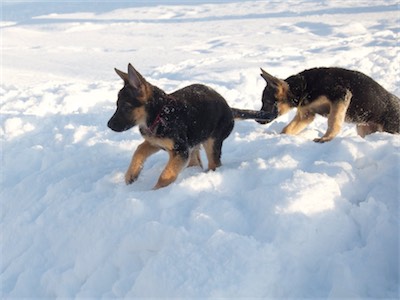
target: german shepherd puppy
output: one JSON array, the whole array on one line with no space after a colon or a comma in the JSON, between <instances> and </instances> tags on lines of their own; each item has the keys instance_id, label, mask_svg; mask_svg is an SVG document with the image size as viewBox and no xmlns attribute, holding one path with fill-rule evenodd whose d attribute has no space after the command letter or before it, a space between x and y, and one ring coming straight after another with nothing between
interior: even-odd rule
<instances>
[{"instance_id":1,"label":"german shepherd puppy","mask_svg":"<svg viewBox=\"0 0 400 300\"><path fill-rule=\"evenodd\" d=\"M162 149L167 151L169 155L169 161L160 176L154 189L164 187L175 181L180 171L186 166L202 166L199 151L202 144L208 157L208 170L214 170L221 165L221 150L223 142L230 134L234 126L234 118L233 113L224 98L212 89L204 85L196 84L185 87L170 94L166 93L157 87L150 84L144 78L130 63L127 74L115 68L116 73L124 80L124 87L118 92L117 108L114 114L108 122L108 127L114 131L121 132L138 125L141 134L146 141L139 145L134 153L129 167L125 175L125 183L130 184L137 180L145 161L149 156ZM268 114L245 110L234 110L237 118L248 118L265 119Z\"/></svg>"},{"instance_id":2,"label":"german shepherd puppy","mask_svg":"<svg viewBox=\"0 0 400 300\"><path fill-rule=\"evenodd\" d=\"M387 91L373 79L362 73L355 71L331 67L333 68L315 68L307 70L283 80L277 78L269 74L262 69L261 75L267 83L262 96L262 110L276 117L287 112L292 108L297 108L297 112L293 120L283 129L282 133L291 134L297 134L313 121L316 114L328 116L328 127L326 133L320 138L313 139L317 142L322 143L332 140L340 131L344 121L357 124L357 132L362 137L376 131L383 131L391 133L400 133L400 99Z\"/></svg>"}]
</instances>

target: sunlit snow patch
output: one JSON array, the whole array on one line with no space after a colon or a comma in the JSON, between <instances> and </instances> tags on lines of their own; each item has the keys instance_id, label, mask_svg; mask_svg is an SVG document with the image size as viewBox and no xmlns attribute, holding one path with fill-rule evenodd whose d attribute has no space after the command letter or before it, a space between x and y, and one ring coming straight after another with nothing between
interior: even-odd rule
<instances>
[{"instance_id":1,"label":"sunlit snow patch","mask_svg":"<svg viewBox=\"0 0 400 300\"><path fill-rule=\"evenodd\" d=\"M4 129L2 128L1 127L0 135L5 136L6 139L12 139L23 134L31 131L35 129L35 128L32 124L28 122L24 122L21 118L15 117L6 120L4 125Z\"/></svg>"},{"instance_id":2,"label":"sunlit snow patch","mask_svg":"<svg viewBox=\"0 0 400 300\"><path fill-rule=\"evenodd\" d=\"M296 171L293 180L282 185L282 188L288 197L284 201L287 205L278 206L276 209L277 213L282 213L286 214L293 213L302 213L306 215L311 215L334 209L335 205L335 201L340 195L340 190L338 185L334 179L325 174L311 173L307 173L300 171Z\"/></svg>"}]
</instances>

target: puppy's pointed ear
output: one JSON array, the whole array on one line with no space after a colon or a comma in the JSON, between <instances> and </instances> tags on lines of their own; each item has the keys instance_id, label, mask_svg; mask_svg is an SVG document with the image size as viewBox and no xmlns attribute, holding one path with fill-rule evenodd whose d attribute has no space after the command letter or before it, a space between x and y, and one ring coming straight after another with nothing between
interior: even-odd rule
<instances>
[{"instance_id":1,"label":"puppy's pointed ear","mask_svg":"<svg viewBox=\"0 0 400 300\"><path fill-rule=\"evenodd\" d=\"M146 81L142 75L129 63L128 68L128 81L130 85L136 89L140 89L146 82Z\"/></svg>"},{"instance_id":2,"label":"puppy's pointed ear","mask_svg":"<svg viewBox=\"0 0 400 300\"><path fill-rule=\"evenodd\" d=\"M115 68L115 72L119 75L121 79L123 79L125 83L128 83L128 74L119 70Z\"/></svg>"},{"instance_id":3,"label":"puppy's pointed ear","mask_svg":"<svg viewBox=\"0 0 400 300\"><path fill-rule=\"evenodd\" d=\"M290 93L290 88L287 82L271 75L265 71L261 68L261 76L266 80L267 84L274 88L276 92L275 97L281 101L286 100L288 97Z\"/></svg>"},{"instance_id":4,"label":"puppy's pointed ear","mask_svg":"<svg viewBox=\"0 0 400 300\"><path fill-rule=\"evenodd\" d=\"M261 71L261 74L260 74L263 79L269 84L275 87L276 87L282 84L283 80L281 80L271 75L261 68L260 67Z\"/></svg>"}]
</instances>

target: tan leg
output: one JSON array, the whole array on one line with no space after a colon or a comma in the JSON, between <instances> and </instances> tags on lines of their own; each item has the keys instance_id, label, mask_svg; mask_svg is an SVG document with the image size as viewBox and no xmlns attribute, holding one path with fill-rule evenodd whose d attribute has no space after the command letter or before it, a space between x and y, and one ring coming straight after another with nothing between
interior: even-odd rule
<instances>
[{"instance_id":1,"label":"tan leg","mask_svg":"<svg viewBox=\"0 0 400 300\"><path fill-rule=\"evenodd\" d=\"M329 116L328 117L328 127L326 132L323 137L314 139L315 142L321 143L329 141L336 137L340 131L345 119L346 114L352 95L350 91L347 91L344 101L340 101L336 103L332 104Z\"/></svg>"},{"instance_id":2,"label":"tan leg","mask_svg":"<svg viewBox=\"0 0 400 300\"><path fill-rule=\"evenodd\" d=\"M375 123L364 123L362 124L357 124L357 127L356 125L358 135L359 135L364 138L367 135L378 131L382 132L383 130L383 126Z\"/></svg>"},{"instance_id":3,"label":"tan leg","mask_svg":"<svg viewBox=\"0 0 400 300\"><path fill-rule=\"evenodd\" d=\"M221 166L221 163L219 158L217 158L217 156L215 152L215 139L211 138L210 138L204 142L203 145L207 156L208 162L208 169L211 170L215 171L217 167Z\"/></svg>"},{"instance_id":4,"label":"tan leg","mask_svg":"<svg viewBox=\"0 0 400 300\"><path fill-rule=\"evenodd\" d=\"M282 133L291 135L295 135L302 131L305 128L313 121L315 117L315 113L314 113L308 111L304 111L301 109L299 107L295 116L291 122L282 130Z\"/></svg>"},{"instance_id":5,"label":"tan leg","mask_svg":"<svg viewBox=\"0 0 400 300\"><path fill-rule=\"evenodd\" d=\"M155 185L154 189L158 189L166 186L170 184L175 181L181 170L184 168L188 161L188 158L185 158L180 155L177 154L172 151L168 151L170 157L168 162L165 168L161 174L156 185Z\"/></svg>"},{"instance_id":6,"label":"tan leg","mask_svg":"<svg viewBox=\"0 0 400 300\"><path fill-rule=\"evenodd\" d=\"M138 146L133 156L129 167L125 175L125 180L126 184L130 184L134 182L138 177L143 167L145 160L151 155L155 153L160 150L160 148L151 144L147 141L144 141L143 143Z\"/></svg>"},{"instance_id":7,"label":"tan leg","mask_svg":"<svg viewBox=\"0 0 400 300\"><path fill-rule=\"evenodd\" d=\"M188 167L199 166L202 168L203 168L200 155L200 146L196 146L191 152L190 158L189 162Z\"/></svg>"}]
</instances>

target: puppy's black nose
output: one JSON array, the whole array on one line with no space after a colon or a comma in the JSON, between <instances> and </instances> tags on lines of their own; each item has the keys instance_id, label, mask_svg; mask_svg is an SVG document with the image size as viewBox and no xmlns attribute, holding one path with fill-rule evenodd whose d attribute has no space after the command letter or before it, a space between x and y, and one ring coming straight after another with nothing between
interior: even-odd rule
<instances>
[{"instance_id":1,"label":"puppy's black nose","mask_svg":"<svg viewBox=\"0 0 400 300\"><path fill-rule=\"evenodd\" d=\"M122 131L119 127L117 123L114 118L111 118L108 122L107 124L108 128L109 128L114 131L118 132Z\"/></svg>"},{"instance_id":2,"label":"puppy's black nose","mask_svg":"<svg viewBox=\"0 0 400 300\"><path fill-rule=\"evenodd\" d=\"M108 128L113 129L113 124L112 119L110 119L107 124Z\"/></svg>"}]
</instances>

